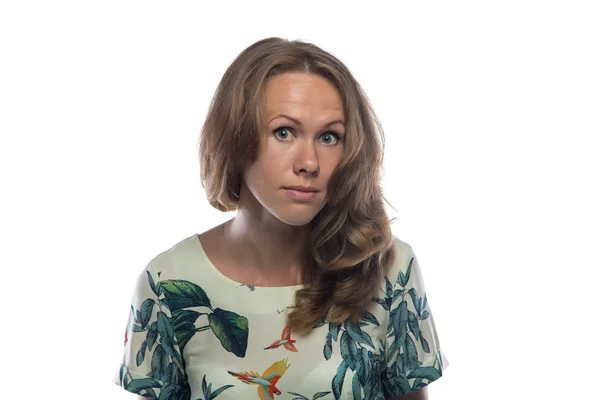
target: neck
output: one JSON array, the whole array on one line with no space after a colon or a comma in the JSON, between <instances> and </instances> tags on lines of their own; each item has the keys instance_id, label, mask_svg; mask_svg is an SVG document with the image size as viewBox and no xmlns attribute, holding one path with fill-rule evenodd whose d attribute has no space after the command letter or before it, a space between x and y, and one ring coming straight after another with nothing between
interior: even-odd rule
<instances>
[{"instance_id":1,"label":"neck","mask_svg":"<svg viewBox=\"0 0 600 400\"><path fill-rule=\"evenodd\" d=\"M299 226L290 226L269 215L262 219L257 215L244 209L239 209L236 217L226 222L223 226L223 239L228 244L227 248L230 255L247 269L275 281L300 283L301 278L303 259L310 227L309 225Z\"/></svg>"}]
</instances>

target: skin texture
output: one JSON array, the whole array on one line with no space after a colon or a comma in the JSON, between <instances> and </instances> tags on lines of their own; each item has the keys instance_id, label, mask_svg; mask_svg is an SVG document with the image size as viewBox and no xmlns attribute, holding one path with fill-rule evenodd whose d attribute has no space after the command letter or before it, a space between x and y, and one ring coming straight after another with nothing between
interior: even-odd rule
<instances>
[{"instance_id":1,"label":"skin texture","mask_svg":"<svg viewBox=\"0 0 600 400\"><path fill-rule=\"evenodd\" d=\"M302 268L299 261L309 232L309 223L327 203L327 184L332 173L341 161L345 143L344 138L345 132L343 106L336 88L326 79L314 74L290 72L274 76L267 84L264 105L264 131L260 133L261 142L258 159L244 169L238 209L235 217L216 229L212 234L220 239L211 241L221 247L220 253L227 258L221 265L243 265L243 268L223 270L224 274L237 281L256 286L287 286L301 283L299 273ZM312 186L320 190L313 202L300 202L290 198L282 187L295 185ZM298 121L280 116L282 113Z\"/></svg>"}]
</instances>

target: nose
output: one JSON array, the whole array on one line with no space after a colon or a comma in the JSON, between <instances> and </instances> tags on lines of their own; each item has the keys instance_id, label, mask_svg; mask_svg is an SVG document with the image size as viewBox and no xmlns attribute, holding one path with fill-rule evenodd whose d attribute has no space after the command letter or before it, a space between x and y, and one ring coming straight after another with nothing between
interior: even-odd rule
<instances>
[{"instance_id":1,"label":"nose","mask_svg":"<svg viewBox=\"0 0 600 400\"><path fill-rule=\"evenodd\" d=\"M318 174L320 169L318 155L314 145L309 144L305 144L299 151L297 157L295 161L294 170L298 174L303 172L307 174L312 175Z\"/></svg>"}]
</instances>

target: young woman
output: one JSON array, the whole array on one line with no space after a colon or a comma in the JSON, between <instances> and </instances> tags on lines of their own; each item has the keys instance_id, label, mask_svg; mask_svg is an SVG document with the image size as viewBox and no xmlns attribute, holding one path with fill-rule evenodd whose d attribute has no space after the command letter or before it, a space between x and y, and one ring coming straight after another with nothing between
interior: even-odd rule
<instances>
[{"instance_id":1,"label":"young woman","mask_svg":"<svg viewBox=\"0 0 600 400\"><path fill-rule=\"evenodd\" d=\"M159 399L313 399L427 399L427 385L441 376L448 363L439 343L417 258L409 244L392 235L380 183L385 137L364 93L346 66L334 56L310 43L271 38L256 42L241 53L227 69L215 93L199 141L201 177L210 205L223 212L237 210L236 217L199 235L194 234L154 257L140 274L134 289L130 317L126 328L124 357L113 382L141 397Z\"/></svg>"}]
</instances>

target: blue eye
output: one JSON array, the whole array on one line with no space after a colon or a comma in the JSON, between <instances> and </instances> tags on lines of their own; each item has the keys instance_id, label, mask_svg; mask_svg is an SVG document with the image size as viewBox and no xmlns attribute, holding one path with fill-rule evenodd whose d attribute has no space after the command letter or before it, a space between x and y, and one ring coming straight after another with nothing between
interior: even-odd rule
<instances>
[{"instance_id":1,"label":"blue eye","mask_svg":"<svg viewBox=\"0 0 600 400\"><path fill-rule=\"evenodd\" d=\"M292 129L288 127L281 127L276 129L272 132L277 136L278 139L285 141L285 139L278 135L278 133L287 131L287 132L291 133ZM335 132L331 131L330 131L323 133L322 137L329 136L334 136L336 140L334 144L337 144L341 139L340 135ZM324 143L329 145L330 141L329 141L328 141Z\"/></svg>"},{"instance_id":2,"label":"blue eye","mask_svg":"<svg viewBox=\"0 0 600 400\"><path fill-rule=\"evenodd\" d=\"M278 132L287 131L289 132L290 130L290 128L284 127L280 127L282 128L278 128L272 132L276 134L276 137ZM278 138L280 138L279 135Z\"/></svg>"},{"instance_id":3,"label":"blue eye","mask_svg":"<svg viewBox=\"0 0 600 400\"><path fill-rule=\"evenodd\" d=\"M336 139L336 144L340 139L340 135L336 134L338 133L332 132L327 132L322 136L334 136Z\"/></svg>"}]
</instances>

